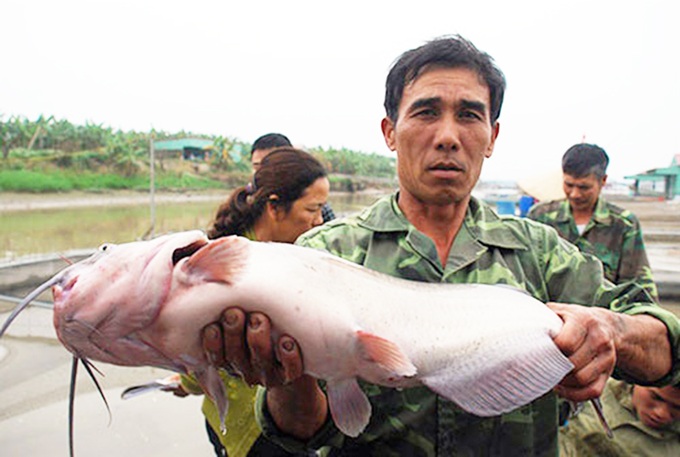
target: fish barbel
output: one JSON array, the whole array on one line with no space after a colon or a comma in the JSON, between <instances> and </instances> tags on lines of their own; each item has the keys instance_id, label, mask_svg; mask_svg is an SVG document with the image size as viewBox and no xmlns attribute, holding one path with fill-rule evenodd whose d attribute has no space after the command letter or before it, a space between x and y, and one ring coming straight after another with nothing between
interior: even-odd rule
<instances>
[{"instance_id":1,"label":"fish barbel","mask_svg":"<svg viewBox=\"0 0 680 457\"><path fill-rule=\"evenodd\" d=\"M75 357L126 366L153 366L193 374L224 416L228 406L224 383L207 359L201 344L201 330L208 324L219 320L229 306L266 314L272 322L273 338L285 334L295 338L301 349L306 374L325 380L332 418L343 433L356 437L370 421L371 406L356 379L388 387L405 388L422 384L477 416L496 416L525 405L552 389L574 367L551 340L561 330L562 320L544 304L521 291L509 287L468 284L433 284L399 279L373 271L323 252L288 244L256 242L234 236L209 241L200 230L162 236L153 240L102 246L96 254L63 270L46 284L52 286L54 301L54 324L59 340ZM16 311L0 331L0 336L15 316Z\"/></svg>"}]
</instances>

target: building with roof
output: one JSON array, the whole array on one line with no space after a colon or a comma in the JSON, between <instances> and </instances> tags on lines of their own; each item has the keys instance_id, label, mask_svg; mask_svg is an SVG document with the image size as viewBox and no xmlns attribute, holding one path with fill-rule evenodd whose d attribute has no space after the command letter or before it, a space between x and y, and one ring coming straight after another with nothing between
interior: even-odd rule
<instances>
[{"instance_id":1,"label":"building with roof","mask_svg":"<svg viewBox=\"0 0 680 457\"><path fill-rule=\"evenodd\" d=\"M213 145L213 140L197 138L184 138L180 139L154 141L154 148L157 155L167 158L180 158L186 160L194 160L202 161L208 158Z\"/></svg>"},{"instance_id":2,"label":"building with roof","mask_svg":"<svg viewBox=\"0 0 680 457\"><path fill-rule=\"evenodd\" d=\"M634 180L633 190L635 196L644 195L658 195L670 200L680 195L680 154L675 154L669 167L652 169L642 173L623 177L626 179L630 179Z\"/></svg>"}]
</instances>

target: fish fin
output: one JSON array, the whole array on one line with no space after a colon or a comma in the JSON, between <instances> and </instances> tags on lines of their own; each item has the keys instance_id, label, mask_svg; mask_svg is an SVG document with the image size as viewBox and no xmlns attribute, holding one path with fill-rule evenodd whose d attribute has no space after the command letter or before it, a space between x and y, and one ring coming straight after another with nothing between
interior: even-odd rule
<instances>
[{"instance_id":1,"label":"fish fin","mask_svg":"<svg viewBox=\"0 0 680 457\"><path fill-rule=\"evenodd\" d=\"M351 437L356 437L364 430L370 420L371 412L371 405L365 394L361 389L356 378L348 378L350 379L335 380L327 382L327 393L331 414L335 424L342 433Z\"/></svg>"},{"instance_id":2,"label":"fish fin","mask_svg":"<svg viewBox=\"0 0 680 457\"><path fill-rule=\"evenodd\" d=\"M571 362L557 347L549 336L545 333L538 335L534 333L500 341L496 344L491 345L487 354L480 354L472 360L464 360L421 378L421 382L438 394L454 402L463 409L472 414L485 417L497 415L511 411L527 404L549 391L573 369Z\"/></svg>"},{"instance_id":3,"label":"fish fin","mask_svg":"<svg viewBox=\"0 0 680 457\"><path fill-rule=\"evenodd\" d=\"M225 422L229 407L229 403L225 384L219 373L218 369L213 366L209 365L205 370L192 372L204 392L213 402L216 406L219 413L221 433L226 433L226 427Z\"/></svg>"},{"instance_id":4,"label":"fish fin","mask_svg":"<svg viewBox=\"0 0 680 457\"><path fill-rule=\"evenodd\" d=\"M229 236L220 238L212 241L188 258L183 268L189 277L198 277L204 280L219 282L232 283L237 275L245 266L248 256L248 240L244 238L235 236Z\"/></svg>"},{"instance_id":5,"label":"fish fin","mask_svg":"<svg viewBox=\"0 0 680 457\"><path fill-rule=\"evenodd\" d=\"M375 366L371 367L366 367L368 371L374 373L366 379L383 384L391 382L404 377L412 377L416 375L417 369L408 357L396 343L371 333L358 330L356 334L359 345L359 352L363 361L367 361L371 365L376 364L381 368L377 370ZM379 379L373 377L378 375Z\"/></svg>"}]
</instances>

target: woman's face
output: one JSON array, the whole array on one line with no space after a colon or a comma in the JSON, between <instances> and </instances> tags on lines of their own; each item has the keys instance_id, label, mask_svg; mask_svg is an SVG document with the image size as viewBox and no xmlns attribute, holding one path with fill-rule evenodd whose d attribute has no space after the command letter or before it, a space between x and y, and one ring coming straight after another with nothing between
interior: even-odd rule
<instances>
[{"instance_id":1,"label":"woman's face","mask_svg":"<svg viewBox=\"0 0 680 457\"><path fill-rule=\"evenodd\" d=\"M300 198L293 202L292 206L287 213L283 209L277 210L276 223L276 228L274 231L274 238L272 241L292 243L303 233L323 223L321 211L328 198L330 185L327 177L321 177L316 180L305 190Z\"/></svg>"}]
</instances>

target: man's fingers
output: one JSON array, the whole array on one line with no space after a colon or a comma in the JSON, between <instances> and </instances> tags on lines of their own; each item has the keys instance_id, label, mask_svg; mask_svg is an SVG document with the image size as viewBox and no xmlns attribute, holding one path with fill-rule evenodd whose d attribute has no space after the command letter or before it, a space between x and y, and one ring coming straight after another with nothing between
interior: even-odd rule
<instances>
[{"instance_id":1,"label":"man's fingers","mask_svg":"<svg viewBox=\"0 0 680 457\"><path fill-rule=\"evenodd\" d=\"M569 358L581 348L587 337L588 332L586 328L582 326L578 320L571 319L570 309L564 305L553 303L548 303L547 306L553 310L564 322L563 326L559 333L552 339L558 347Z\"/></svg>"},{"instance_id":2,"label":"man's fingers","mask_svg":"<svg viewBox=\"0 0 680 457\"><path fill-rule=\"evenodd\" d=\"M277 351L282 367L283 372L282 377L282 381L284 384L288 384L303 375L303 363L301 354L299 348L294 339L288 336L284 336L280 338L277 348L279 350Z\"/></svg>"},{"instance_id":3,"label":"man's fingers","mask_svg":"<svg viewBox=\"0 0 680 457\"><path fill-rule=\"evenodd\" d=\"M554 389L559 396L575 402L583 402L601 396L609 376L603 373L601 373L593 382L587 385L584 385L577 382L570 382L569 376Z\"/></svg>"},{"instance_id":4,"label":"man's fingers","mask_svg":"<svg viewBox=\"0 0 680 457\"><path fill-rule=\"evenodd\" d=\"M224 335L224 347L226 348L225 361L225 368L229 371L235 371L241 374L250 373L251 367L249 360L249 353L244 340L246 332L245 327L246 315L240 308L229 308L223 313L222 328Z\"/></svg>"},{"instance_id":5,"label":"man's fingers","mask_svg":"<svg viewBox=\"0 0 680 457\"><path fill-rule=\"evenodd\" d=\"M249 317L248 321L247 338L247 343L250 350L250 357L254 378L254 382L267 386L280 384L280 377L277 370L276 361L273 357L273 350L271 338L271 325L269 319L264 315L260 313L252 313ZM252 382L248 378L247 382Z\"/></svg>"},{"instance_id":6,"label":"man's fingers","mask_svg":"<svg viewBox=\"0 0 680 457\"><path fill-rule=\"evenodd\" d=\"M220 326L214 323L204 327L202 338L202 344L204 352L210 363L216 366L223 366L225 362L224 355L224 349L222 337L222 332Z\"/></svg>"},{"instance_id":7,"label":"man's fingers","mask_svg":"<svg viewBox=\"0 0 680 457\"><path fill-rule=\"evenodd\" d=\"M203 348L212 364L225 368L231 373L241 375L248 384L259 384L271 387L289 383L303 376L303 364L299 346L291 336L282 336L276 345L272 342L271 331L271 323L266 315L259 313L247 314L239 308L229 308L223 312L221 324L210 324L203 330Z\"/></svg>"}]
</instances>

